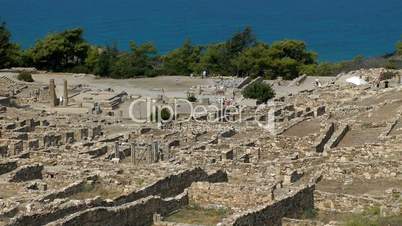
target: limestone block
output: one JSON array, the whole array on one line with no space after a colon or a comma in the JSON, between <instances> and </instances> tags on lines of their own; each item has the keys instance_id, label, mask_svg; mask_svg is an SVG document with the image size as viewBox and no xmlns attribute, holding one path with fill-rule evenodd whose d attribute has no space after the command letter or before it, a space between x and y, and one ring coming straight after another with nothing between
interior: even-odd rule
<instances>
[{"instance_id":1,"label":"limestone block","mask_svg":"<svg viewBox=\"0 0 402 226\"><path fill-rule=\"evenodd\" d=\"M31 150L38 150L39 146L39 140L37 139L32 139L28 141L28 149Z\"/></svg>"},{"instance_id":2,"label":"limestone block","mask_svg":"<svg viewBox=\"0 0 402 226\"><path fill-rule=\"evenodd\" d=\"M75 132L69 131L65 133L64 136L64 142L67 144L71 144L75 142L75 138L74 133Z\"/></svg>"},{"instance_id":3,"label":"limestone block","mask_svg":"<svg viewBox=\"0 0 402 226\"><path fill-rule=\"evenodd\" d=\"M0 157L4 157L3 158L8 156L8 152L9 150L8 145L0 145Z\"/></svg>"},{"instance_id":4,"label":"limestone block","mask_svg":"<svg viewBox=\"0 0 402 226\"><path fill-rule=\"evenodd\" d=\"M325 114L326 110L326 106L321 106L317 108L316 111L316 117L318 117L324 114Z\"/></svg>"},{"instance_id":5,"label":"limestone block","mask_svg":"<svg viewBox=\"0 0 402 226\"><path fill-rule=\"evenodd\" d=\"M283 182L285 184L289 184L294 183L299 180L300 180L300 178L305 174L302 172L300 172L296 170L294 170L288 173L289 174L284 175Z\"/></svg>"},{"instance_id":6,"label":"limestone block","mask_svg":"<svg viewBox=\"0 0 402 226\"><path fill-rule=\"evenodd\" d=\"M10 145L10 150L9 154L14 155L16 155L22 152L23 152L23 141L13 141Z\"/></svg>"},{"instance_id":7,"label":"limestone block","mask_svg":"<svg viewBox=\"0 0 402 226\"><path fill-rule=\"evenodd\" d=\"M0 162L0 175L10 172L16 169L17 167L17 161L7 161L5 162Z\"/></svg>"},{"instance_id":8,"label":"limestone block","mask_svg":"<svg viewBox=\"0 0 402 226\"><path fill-rule=\"evenodd\" d=\"M18 168L14 171L12 173L9 177L9 182L20 182L33 180L38 179L42 179L42 172L43 168L44 168L42 164L36 164L32 165L28 165L22 166Z\"/></svg>"}]
</instances>

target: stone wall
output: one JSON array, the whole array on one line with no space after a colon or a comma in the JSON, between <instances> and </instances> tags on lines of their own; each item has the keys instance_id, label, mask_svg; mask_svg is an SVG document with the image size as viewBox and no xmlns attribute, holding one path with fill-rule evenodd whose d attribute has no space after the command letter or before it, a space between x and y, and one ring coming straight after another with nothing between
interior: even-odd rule
<instances>
[{"instance_id":1,"label":"stone wall","mask_svg":"<svg viewBox=\"0 0 402 226\"><path fill-rule=\"evenodd\" d=\"M223 220L223 225L246 226L274 226L281 225L281 221L283 217L288 217L292 218L297 216L307 209L314 208L314 195L315 185L308 185L305 187L299 188L286 195L282 198L278 199L276 202L245 213L233 215Z\"/></svg>"},{"instance_id":2,"label":"stone wall","mask_svg":"<svg viewBox=\"0 0 402 226\"><path fill-rule=\"evenodd\" d=\"M349 131L350 128L348 124L341 126L338 130L333 136L333 137L328 143L328 148L335 148L342 140Z\"/></svg>"},{"instance_id":3,"label":"stone wall","mask_svg":"<svg viewBox=\"0 0 402 226\"><path fill-rule=\"evenodd\" d=\"M92 139L97 137L101 135L102 133L102 129L100 125L90 128L88 132L90 134L88 134Z\"/></svg>"},{"instance_id":4,"label":"stone wall","mask_svg":"<svg viewBox=\"0 0 402 226\"><path fill-rule=\"evenodd\" d=\"M318 107L317 107L315 112L316 112L315 116L318 117L324 115L326 112L326 106L320 106Z\"/></svg>"},{"instance_id":5,"label":"stone wall","mask_svg":"<svg viewBox=\"0 0 402 226\"><path fill-rule=\"evenodd\" d=\"M23 141L21 140L14 140L10 143L9 148L9 155L17 155L22 152L23 152Z\"/></svg>"},{"instance_id":6,"label":"stone wall","mask_svg":"<svg viewBox=\"0 0 402 226\"><path fill-rule=\"evenodd\" d=\"M33 226L39 226L44 225L50 222L55 221L64 217L71 214L91 208L98 206L104 205L108 204L102 200L98 198L82 200L73 200L66 203L60 204L56 202L56 206L48 209L52 209L49 211L42 211L38 213L37 212L31 213L25 213L15 216L17 217L12 218L10 222L7 226L24 226L28 225Z\"/></svg>"},{"instance_id":7,"label":"stone wall","mask_svg":"<svg viewBox=\"0 0 402 226\"><path fill-rule=\"evenodd\" d=\"M48 147L57 146L61 144L62 142L62 135L53 133L47 133L42 137L42 141L43 147Z\"/></svg>"},{"instance_id":8,"label":"stone wall","mask_svg":"<svg viewBox=\"0 0 402 226\"><path fill-rule=\"evenodd\" d=\"M11 182L20 182L32 180L37 179L42 179L42 175L43 165L39 164L35 164L33 165L28 165L22 166L17 169L13 172L11 174L9 180Z\"/></svg>"},{"instance_id":9,"label":"stone wall","mask_svg":"<svg viewBox=\"0 0 402 226\"><path fill-rule=\"evenodd\" d=\"M86 154L90 156L92 157L90 158L97 158L107 153L108 149L108 146L107 145L103 145L105 146L97 147L93 148L87 151L84 151L79 154Z\"/></svg>"},{"instance_id":10,"label":"stone wall","mask_svg":"<svg viewBox=\"0 0 402 226\"><path fill-rule=\"evenodd\" d=\"M236 131L234 129L230 128L230 129L223 131L219 134L219 137L225 138L229 138L235 135L236 133Z\"/></svg>"},{"instance_id":11,"label":"stone wall","mask_svg":"<svg viewBox=\"0 0 402 226\"><path fill-rule=\"evenodd\" d=\"M259 83L263 82L263 77L258 77L254 79L243 85L241 89L243 90L247 88L247 87L257 83Z\"/></svg>"},{"instance_id":12,"label":"stone wall","mask_svg":"<svg viewBox=\"0 0 402 226\"><path fill-rule=\"evenodd\" d=\"M289 83L288 87L297 86L299 86L306 80L307 76L308 75L302 75L294 79Z\"/></svg>"},{"instance_id":13,"label":"stone wall","mask_svg":"<svg viewBox=\"0 0 402 226\"><path fill-rule=\"evenodd\" d=\"M187 170L177 174L169 176L155 183L140 190L118 198L111 202L106 202L98 199L80 201L76 200L71 201L64 205L59 206L51 211L43 211L39 213L25 213L13 219L9 225L16 226L33 225L31 226L43 225L49 222L57 220L80 211L84 212L90 208L98 207L102 209L114 206L119 206L156 194L161 194L165 197L172 196L183 193L187 187L189 187L194 180L217 181L227 181L227 175L225 172L219 171L209 174L204 171L200 168L196 168L191 170ZM167 198L165 199L164 208L158 212L164 215L164 214L182 206L188 202L188 196L186 191L186 199L180 197L180 200ZM81 183L77 182L61 190L40 198L39 201L42 201L46 199L63 198L65 197L73 191L79 190Z\"/></svg>"},{"instance_id":14,"label":"stone wall","mask_svg":"<svg viewBox=\"0 0 402 226\"><path fill-rule=\"evenodd\" d=\"M0 175L10 172L16 169L17 167L17 161L7 161L5 162L0 162Z\"/></svg>"},{"instance_id":15,"label":"stone wall","mask_svg":"<svg viewBox=\"0 0 402 226\"><path fill-rule=\"evenodd\" d=\"M384 137L389 136L392 131L396 126L399 122L400 115L397 116L399 117L397 117L390 122L388 122L386 127L383 132L379 137L382 138L386 138Z\"/></svg>"},{"instance_id":16,"label":"stone wall","mask_svg":"<svg viewBox=\"0 0 402 226\"><path fill-rule=\"evenodd\" d=\"M309 119L310 118L303 118L297 117L299 118L296 118L290 122L288 126L282 128L278 128L277 132L276 130L276 135L280 135L284 133L288 130L302 122Z\"/></svg>"},{"instance_id":17,"label":"stone wall","mask_svg":"<svg viewBox=\"0 0 402 226\"><path fill-rule=\"evenodd\" d=\"M175 197L176 198L163 199L158 196L150 196L136 201L113 207L95 207L72 215L66 218L48 224L48 226L103 226L107 225L120 226L138 226L153 225L153 218L155 213L158 213L162 215L166 215L187 205L188 205L188 196L186 192L185 193Z\"/></svg>"},{"instance_id":18,"label":"stone wall","mask_svg":"<svg viewBox=\"0 0 402 226\"><path fill-rule=\"evenodd\" d=\"M70 144L90 138L92 139L101 135L102 131L101 127L100 125L89 129L85 127L83 128L76 128L72 130L61 133L53 131L54 132L44 132L44 134L38 132L40 135L41 140L40 145L42 145L42 147L49 147L58 146L64 144ZM43 128L46 129L46 127Z\"/></svg>"},{"instance_id":19,"label":"stone wall","mask_svg":"<svg viewBox=\"0 0 402 226\"><path fill-rule=\"evenodd\" d=\"M243 87L253 80L253 78L249 76L245 78L244 78L237 87L239 89L243 88Z\"/></svg>"},{"instance_id":20,"label":"stone wall","mask_svg":"<svg viewBox=\"0 0 402 226\"><path fill-rule=\"evenodd\" d=\"M203 170L197 167L193 169L184 171L177 174L170 175L165 178L154 183L139 190L126 195L121 196L115 199L114 202L117 206L118 205L140 199L149 196L161 196L162 198L174 196L180 194L194 182L201 181L211 181L215 182L222 181L220 182L227 181L227 174L221 171L218 171L209 175Z\"/></svg>"},{"instance_id":21,"label":"stone wall","mask_svg":"<svg viewBox=\"0 0 402 226\"><path fill-rule=\"evenodd\" d=\"M29 150L35 150L39 149L39 140L37 139L32 139L28 141L27 144Z\"/></svg>"},{"instance_id":22,"label":"stone wall","mask_svg":"<svg viewBox=\"0 0 402 226\"><path fill-rule=\"evenodd\" d=\"M45 195L40 198L39 201L51 201L55 199L58 199L65 198L74 194L78 193L82 191L84 187L87 182L86 180L82 180L75 182L62 189Z\"/></svg>"},{"instance_id":23,"label":"stone wall","mask_svg":"<svg viewBox=\"0 0 402 226\"><path fill-rule=\"evenodd\" d=\"M0 145L0 157L4 158L8 156L8 145Z\"/></svg>"},{"instance_id":24,"label":"stone wall","mask_svg":"<svg viewBox=\"0 0 402 226\"><path fill-rule=\"evenodd\" d=\"M334 123L331 123L325 127L324 134L320 135L318 139L314 145L316 152L323 152L325 147L325 146L330 139L333 134L335 131L335 127Z\"/></svg>"},{"instance_id":25,"label":"stone wall","mask_svg":"<svg viewBox=\"0 0 402 226\"><path fill-rule=\"evenodd\" d=\"M222 170L217 170L217 171L210 173L208 173L208 176L206 181L210 183L217 183L224 182L228 182L228 176L226 172Z\"/></svg>"}]
</instances>

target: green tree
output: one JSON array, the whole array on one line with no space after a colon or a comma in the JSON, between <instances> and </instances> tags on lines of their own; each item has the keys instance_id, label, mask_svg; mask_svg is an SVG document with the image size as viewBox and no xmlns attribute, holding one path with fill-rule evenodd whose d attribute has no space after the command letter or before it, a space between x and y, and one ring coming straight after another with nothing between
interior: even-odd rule
<instances>
[{"instance_id":1,"label":"green tree","mask_svg":"<svg viewBox=\"0 0 402 226\"><path fill-rule=\"evenodd\" d=\"M275 79L277 76L281 76L282 78L286 80L290 80L295 78L299 76L301 64L296 60L288 57L283 57L285 58L273 59L271 62L268 69L270 76L271 79Z\"/></svg>"},{"instance_id":2,"label":"green tree","mask_svg":"<svg viewBox=\"0 0 402 226\"><path fill-rule=\"evenodd\" d=\"M270 52L270 56L274 59L288 58L293 59L300 63L301 64L312 64L316 63L316 54L312 52L307 51L305 43L301 41L295 40L284 40L282 41L274 42L271 47Z\"/></svg>"},{"instance_id":3,"label":"green tree","mask_svg":"<svg viewBox=\"0 0 402 226\"><path fill-rule=\"evenodd\" d=\"M67 30L59 33L54 33L47 35L44 39L37 41L34 47L30 50L29 54L32 59L33 63L39 68L54 70L62 70L73 67L80 64L84 63L88 53L89 45L83 38L83 30L79 28Z\"/></svg>"},{"instance_id":4,"label":"green tree","mask_svg":"<svg viewBox=\"0 0 402 226\"><path fill-rule=\"evenodd\" d=\"M19 64L20 59L19 46L10 42L11 34L8 30L5 23L4 22L0 22L0 68L6 68L15 65Z\"/></svg>"},{"instance_id":5,"label":"green tree","mask_svg":"<svg viewBox=\"0 0 402 226\"><path fill-rule=\"evenodd\" d=\"M230 76L238 74L238 65L234 64L232 59L236 58L249 48L253 47L257 44L255 35L250 27L246 27L243 31L235 33L224 45L224 48L222 52L223 55L221 61L222 69L220 74Z\"/></svg>"},{"instance_id":6,"label":"green tree","mask_svg":"<svg viewBox=\"0 0 402 226\"><path fill-rule=\"evenodd\" d=\"M256 39L254 33L250 27L246 27L243 31L235 33L232 37L223 43L214 44L206 47L205 51L202 52L200 59L200 63L196 65L196 71L199 72L206 70L211 74L217 75L221 75L232 76L238 74L238 61L232 60L241 55L243 51L256 45Z\"/></svg>"},{"instance_id":7,"label":"green tree","mask_svg":"<svg viewBox=\"0 0 402 226\"><path fill-rule=\"evenodd\" d=\"M90 55L92 59L88 62L89 59L87 57L87 62L88 67L91 67L93 63L93 68L92 70L94 74L105 77L110 76L112 72L112 68L116 61L117 61L118 51L115 45L111 46L108 46L104 49L100 49L99 52L99 57L97 57L95 53L91 53Z\"/></svg>"},{"instance_id":8,"label":"green tree","mask_svg":"<svg viewBox=\"0 0 402 226\"><path fill-rule=\"evenodd\" d=\"M324 63L317 64L303 65L300 70L300 74L305 74L311 76L335 76L341 72L344 66L338 63L328 63L324 62Z\"/></svg>"},{"instance_id":9,"label":"green tree","mask_svg":"<svg viewBox=\"0 0 402 226\"><path fill-rule=\"evenodd\" d=\"M137 70L133 64L131 57L129 53L120 53L116 59L116 61L112 64L111 68L111 72L110 76L113 78L129 78L138 75L144 75L144 73Z\"/></svg>"},{"instance_id":10,"label":"green tree","mask_svg":"<svg viewBox=\"0 0 402 226\"><path fill-rule=\"evenodd\" d=\"M217 44L216 45L212 45L208 46L201 56L200 59L200 63L195 67L197 67L196 71L199 73L202 71L207 70L210 74L215 75L223 75L227 74L227 70L226 63L228 60L226 57L226 50L223 44Z\"/></svg>"},{"instance_id":11,"label":"green tree","mask_svg":"<svg viewBox=\"0 0 402 226\"><path fill-rule=\"evenodd\" d=\"M94 70L99 61L100 56L102 52L102 49L98 47L94 46L89 46L87 56L85 60L85 65L88 69L90 72L94 72Z\"/></svg>"},{"instance_id":12,"label":"green tree","mask_svg":"<svg viewBox=\"0 0 402 226\"><path fill-rule=\"evenodd\" d=\"M273 43L269 51L269 55L272 60L269 68L270 70L270 74L274 77L281 76L285 79L292 79L298 77L301 73L303 68L305 68L305 65L309 65L316 64L316 54L312 52L307 51L305 43L301 41L293 40L284 40L277 42Z\"/></svg>"},{"instance_id":13,"label":"green tree","mask_svg":"<svg viewBox=\"0 0 402 226\"><path fill-rule=\"evenodd\" d=\"M183 46L170 52L164 57L163 62L163 68L165 73L171 75L188 75L192 73L196 70L195 66L200 60L200 56L201 48L192 45L190 40L186 40L183 44Z\"/></svg>"},{"instance_id":14,"label":"green tree","mask_svg":"<svg viewBox=\"0 0 402 226\"><path fill-rule=\"evenodd\" d=\"M396 46L396 50L398 55L402 56L402 41L401 41L397 43Z\"/></svg>"},{"instance_id":15,"label":"green tree","mask_svg":"<svg viewBox=\"0 0 402 226\"><path fill-rule=\"evenodd\" d=\"M141 45L138 45L134 42L130 42L131 52L127 53L122 53L118 55L116 60L112 66L110 75L114 78L129 78L139 76L151 76L155 75L155 70L157 57L156 54L156 50L155 46L151 43L145 43Z\"/></svg>"},{"instance_id":16,"label":"green tree","mask_svg":"<svg viewBox=\"0 0 402 226\"><path fill-rule=\"evenodd\" d=\"M260 83L255 83L248 86L242 91L243 96L247 98L256 99L260 102L263 103L267 102L267 101L275 96L275 93L271 86L269 84L262 82L258 82Z\"/></svg>"},{"instance_id":17,"label":"green tree","mask_svg":"<svg viewBox=\"0 0 402 226\"><path fill-rule=\"evenodd\" d=\"M236 66L236 75L241 76L267 76L267 69L271 59L268 54L269 54L269 46L262 43L257 44L257 45L244 50L239 56L232 60L232 64Z\"/></svg>"},{"instance_id":18,"label":"green tree","mask_svg":"<svg viewBox=\"0 0 402 226\"><path fill-rule=\"evenodd\" d=\"M243 31L235 33L226 43L225 45L226 45L227 52L229 56L234 57L238 55L246 49L256 45L257 44L255 35L254 34L251 28L252 27L246 27Z\"/></svg>"}]
</instances>

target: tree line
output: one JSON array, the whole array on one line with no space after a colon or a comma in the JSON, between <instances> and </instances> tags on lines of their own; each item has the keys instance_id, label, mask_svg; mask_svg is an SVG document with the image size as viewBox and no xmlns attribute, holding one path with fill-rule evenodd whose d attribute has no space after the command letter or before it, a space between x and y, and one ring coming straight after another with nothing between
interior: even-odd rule
<instances>
[{"instance_id":1,"label":"tree line","mask_svg":"<svg viewBox=\"0 0 402 226\"><path fill-rule=\"evenodd\" d=\"M11 42L11 35L5 23L0 23L0 69L14 66L35 67L39 69L60 72L89 73L104 77L120 78L147 77L162 75L198 75L205 71L212 75L235 76L262 76L269 79L274 79L279 76L285 79L292 79L302 74L315 75L332 75L348 68L353 68L365 59L359 57L350 62L332 63L317 63L317 53L309 51L303 41L295 40L282 40L270 44L258 41L250 26L236 33L223 42L206 45L195 45L189 40L185 40L182 46L163 55L158 54L156 47L150 42L139 44L131 41L129 51L121 51L115 45L105 46L90 45L83 37L84 30L80 28L70 29L56 33L51 33L36 42L32 48L22 49L16 44ZM402 41L397 46L396 53L402 55Z\"/></svg>"}]
</instances>

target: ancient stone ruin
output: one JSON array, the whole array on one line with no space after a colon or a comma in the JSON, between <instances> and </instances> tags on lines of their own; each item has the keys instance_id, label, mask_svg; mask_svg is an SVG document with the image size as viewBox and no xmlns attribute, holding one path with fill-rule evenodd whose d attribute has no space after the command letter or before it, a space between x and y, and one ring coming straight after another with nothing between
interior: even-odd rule
<instances>
[{"instance_id":1,"label":"ancient stone ruin","mask_svg":"<svg viewBox=\"0 0 402 226\"><path fill-rule=\"evenodd\" d=\"M250 226L271 225L343 225L345 216L362 212L370 208L379 208L382 216L400 215L402 174L400 159L402 129L401 118L402 90L397 78L388 80L388 87L377 87L383 68L345 74L331 78L321 78L322 86L317 88L312 85L315 78L305 76L293 81L266 81L250 78L226 80L211 78L208 85L200 85L169 96L150 89L146 96L137 96L130 91L121 90L118 85L105 89L94 81L90 84L80 84L72 74L67 76L44 74L43 79L28 85L15 79L15 74L0 75L0 95L9 101L1 101L0 123L0 225L19 226L34 225L112 225L116 226L149 225L222 225ZM276 88L278 96L268 105L257 105L255 101L242 98L240 90L254 82L269 82ZM134 115L141 119L158 117L146 110L147 99L156 105L156 109L172 105L179 100L183 102L175 109L176 117L170 121L155 120L136 122L130 117ZM198 100L193 106L205 106L206 111L191 112L184 103L188 92L196 93ZM344 81L345 77L357 74L369 83L358 87ZM144 102L131 109L130 104L136 100Z\"/></svg>"}]
</instances>

